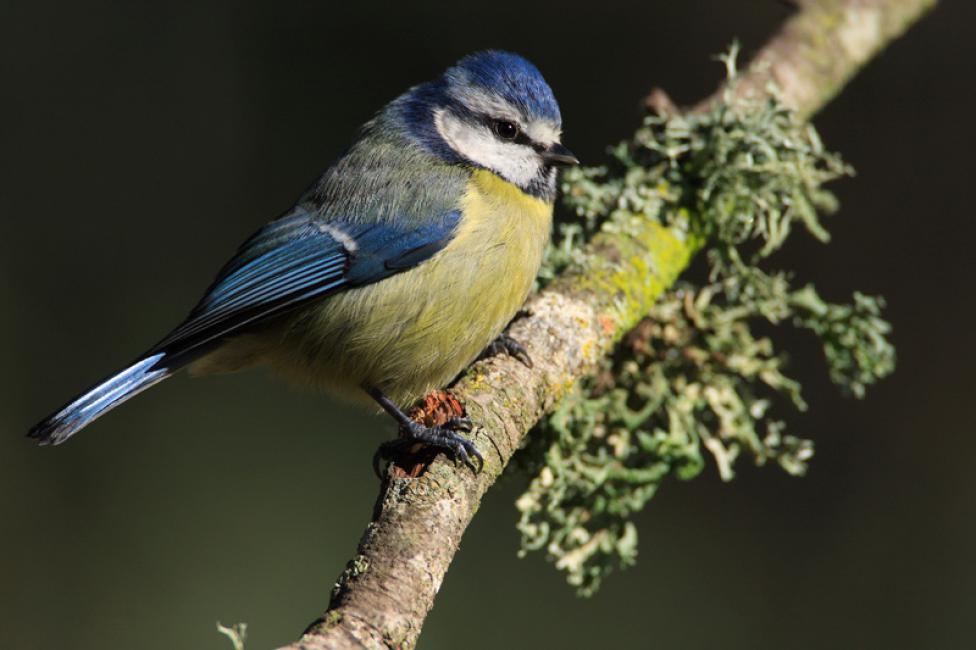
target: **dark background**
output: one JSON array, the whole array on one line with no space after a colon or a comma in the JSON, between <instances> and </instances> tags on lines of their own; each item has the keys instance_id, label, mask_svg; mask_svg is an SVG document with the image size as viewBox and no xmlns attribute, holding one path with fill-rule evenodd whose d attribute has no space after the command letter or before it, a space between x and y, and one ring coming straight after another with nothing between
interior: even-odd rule
<instances>
[{"instance_id":1,"label":"dark background","mask_svg":"<svg viewBox=\"0 0 976 650\"><path fill-rule=\"evenodd\" d=\"M243 237L284 209L348 142L357 125L408 85L434 76L462 54L484 47L513 48L537 62L562 102L566 142L589 164L637 125L640 98L655 84L688 103L712 91L722 72L710 58L738 36L748 53L762 43L789 11L773 0L742 1L391 3L268 2L258 6L221 2L7 2L0 3L0 335L0 647L13 649L230 648L214 630L215 620L249 622L252 650L293 640L326 604L330 586L355 548L377 490L368 462L377 443L393 434L387 420L271 380L261 372L192 382L181 375L113 413L62 448L40 450L21 437L33 422L158 338L182 316ZM467 535L420 642L426 648L649 646L663 648L960 648L973 646L976 570L974 379L972 205L976 55L973 2L944 0L940 8L872 64L815 120L827 144L855 165L860 175L836 185L843 211L828 221L836 240L827 248L801 236L780 257L837 301L856 289L887 295L899 353L898 372L860 402L841 398L829 383L815 343L789 339L794 373L804 380L811 411L790 418L793 431L815 437L818 452L807 478L793 480L777 469L741 466L738 481L722 485L713 469L691 484L668 483L641 517L638 566L613 576L593 600L579 600L540 554L518 561L513 500L523 485L513 479L491 491Z\"/></svg>"}]
</instances>

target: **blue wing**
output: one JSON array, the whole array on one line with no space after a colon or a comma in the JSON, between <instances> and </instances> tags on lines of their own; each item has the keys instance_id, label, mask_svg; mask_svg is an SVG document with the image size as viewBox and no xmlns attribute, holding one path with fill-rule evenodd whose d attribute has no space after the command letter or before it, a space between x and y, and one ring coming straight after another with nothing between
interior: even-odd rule
<instances>
[{"instance_id":1,"label":"blue wing","mask_svg":"<svg viewBox=\"0 0 976 650\"><path fill-rule=\"evenodd\" d=\"M43 444L59 444L104 413L165 378L245 327L347 288L372 283L421 263L446 246L453 236L461 214L452 211L419 225L405 227L386 223L363 224L352 220L331 219L326 221L300 206L290 213L260 230L242 246L235 257L228 263L186 320L151 350L65 405L30 430L28 435Z\"/></svg>"},{"instance_id":2,"label":"blue wing","mask_svg":"<svg viewBox=\"0 0 976 650\"><path fill-rule=\"evenodd\" d=\"M337 219L327 221L300 207L289 214L267 225L244 244L233 259L226 265L188 318L151 351L180 355L225 338L249 325L283 313L317 298L321 298L347 288L372 283L421 263L443 248L453 236L461 214L455 210L410 228L388 223L362 223Z\"/></svg>"}]
</instances>

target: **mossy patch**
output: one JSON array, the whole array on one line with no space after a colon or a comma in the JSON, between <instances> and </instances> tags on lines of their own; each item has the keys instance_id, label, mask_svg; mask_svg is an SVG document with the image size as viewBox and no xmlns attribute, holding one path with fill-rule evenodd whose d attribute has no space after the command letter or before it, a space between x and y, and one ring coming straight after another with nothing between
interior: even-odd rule
<instances>
[{"instance_id":1,"label":"mossy patch","mask_svg":"<svg viewBox=\"0 0 976 650\"><path fill-rule=\"evenodd\" d=\"M840 158L824 148L817 133L769 95L733 101L735 85L735 51L724 57L730 79L726 98L704 113L647 117L631 139L612 149L612 162L605 167L576 169L565 177L564 197L575 218L560 223L540 281L545 284L564 271L579 292L611 297L597 307L613 334L636 313L647 315L589 379L574 384L513 465L533 475L529 487L517 501L523 553L541 548L582 594L592 594L609 571L637 560L637 531L631 520L670 476L687 481L703 471L706 457L712 457L723 480L731 480L737 460L746 456L758 464L776 463L792 475L802 474L813 453L813 442L787 434L783 422L773 416L773 406L784 402L805 410L800 384L784 373L785 361L770 338L755 335L754 324L792 325L811 332L821 340L831 379L847 392L861 398L868 386L894 369L894 350L886 338L891 328L881 317L882 300L856 293L851 304L828 304L810 285L795 289L787 270L768 270L770 258L799 226L823 243L830 239L820 217L836 210L838 202L823 184L853 172ZM674 286L675 274L703 247L709 267L707 280ZM635 285L621 267L642 268L645 281Z\"/></svg>"}]
</instances>

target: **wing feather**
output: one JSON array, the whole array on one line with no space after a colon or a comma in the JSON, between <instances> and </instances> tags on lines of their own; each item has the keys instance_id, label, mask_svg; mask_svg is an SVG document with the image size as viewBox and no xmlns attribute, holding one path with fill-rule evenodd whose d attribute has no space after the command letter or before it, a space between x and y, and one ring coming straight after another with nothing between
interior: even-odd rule
<instances>
[{"instance_id":1,"label":"wing feather","mask_svg":"<svg viewBox=\"0 0 976 650\"><path fill-rule=\"evenodd\" d=\"M372 283L420 264L441 250L452 238L460 217L459 212L451 212L419 225L404 227L392 223L370 224L333 219L323 225L320 217L298 206L291 213L267 225L244 243L234 258L226 264L208 290L184 322L152 349L151 353L164 352L170 357L197 351L237 333L245 327L286 312L317 298L322 298L348 288Z\"/></svg>"}]
</instances>

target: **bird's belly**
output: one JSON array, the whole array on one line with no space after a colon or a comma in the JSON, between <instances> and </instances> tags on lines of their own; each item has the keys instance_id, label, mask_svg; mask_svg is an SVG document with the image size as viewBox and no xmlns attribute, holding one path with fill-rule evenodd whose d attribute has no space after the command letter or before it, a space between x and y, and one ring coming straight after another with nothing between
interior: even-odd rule
<instances>
[{"instance_id":1,"label":"bird's belly","mask_svg":"<svg viewBox=\"0 0 976 650\"><path fill-rule=\"evenodd\" d=\"M356 391L365 384L378 387L399 403L405 403L451 381L497 337L523 304L536 277L551 228L551 206L530 196L487 172L477 172L463 203L463 218L456 237L440 252L419 266L371 285L338 293L282 322L273 335L277 342L264 358L279 370L326 389Z\"/></svg>"}]
</instances>

